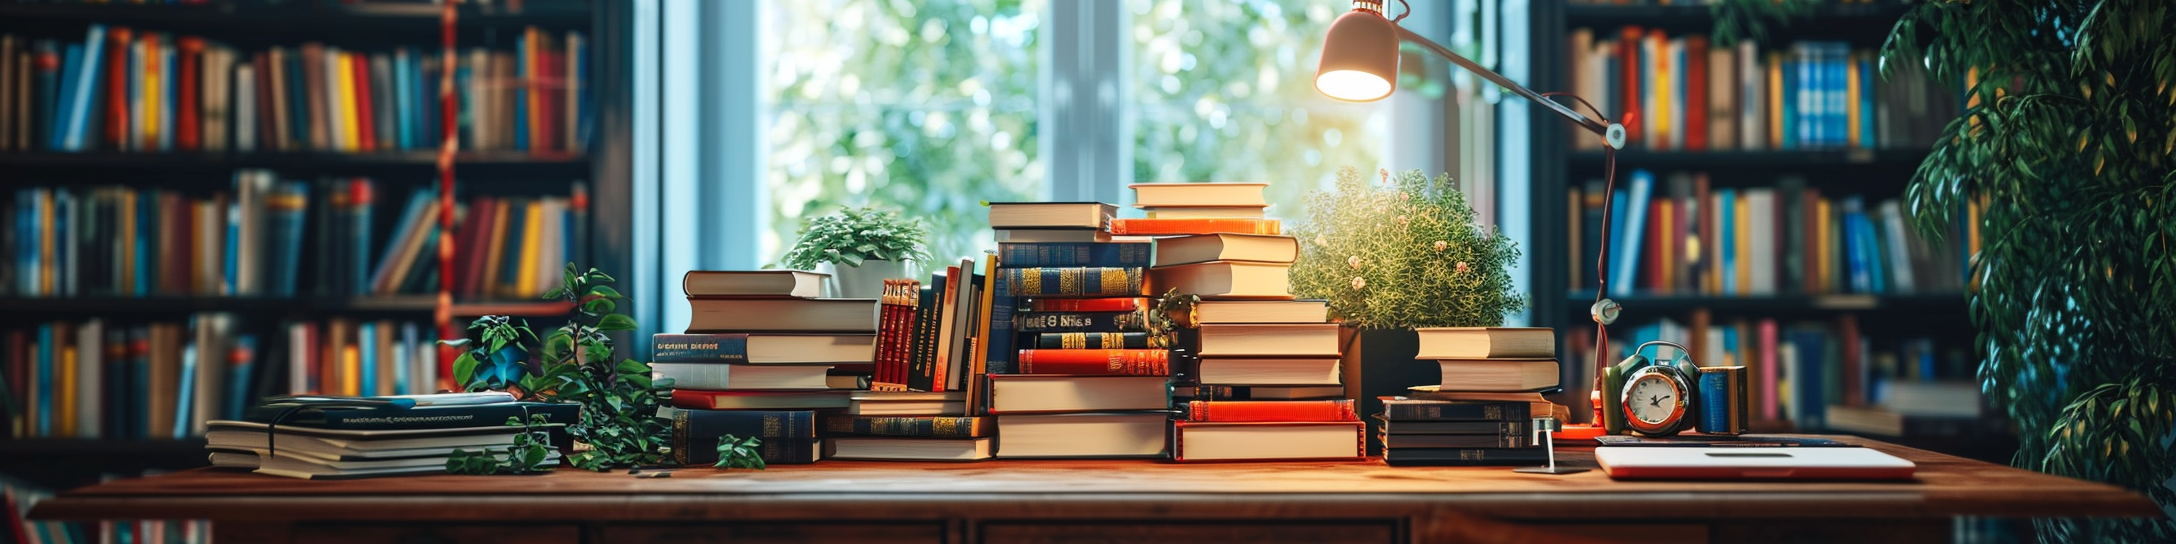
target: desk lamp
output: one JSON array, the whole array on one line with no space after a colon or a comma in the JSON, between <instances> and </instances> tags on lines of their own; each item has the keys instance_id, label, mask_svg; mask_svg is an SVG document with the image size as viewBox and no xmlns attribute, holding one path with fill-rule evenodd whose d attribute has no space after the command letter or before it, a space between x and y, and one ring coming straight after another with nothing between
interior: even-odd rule
<instances>
[{"instance_id":1,"label":"desk lamp","mask_svg":"<svg viewBox=\"0 0 2176 544\"><path fill-rule=\"evenodd\" d=\"M1606 118L1587 101L1565 93L1537 93L1397 24L1412 12L1404 0L1398 0L1406 11L1395 19L1385 18L1385 0L1353 0L1352 10L1338 18L1329 28L1321 54L1315 85L1319 92L1334 99L1364 103L1385 98L1395 90L1400 59L1399 42L1411 43L1493 83L1545 107L1602 138L1605 144L1606 170L1601 238L1610 240L1610 201L1613 194L1615 152L1625 146L1626 132L1623 126ZM1589 309L1596 326L1594 357L1596 380L1591 395L1597 415L1602 408L1600 374L1606 366L1607 326L1616 320L1622 307L1605 296L1608 291L1606 266L1610 244L1602 243L1597 265L1598 290L1595 303ZM1553 100L1551 96L1566 96L1595 113L1593 119ZM1601 425L1601 417L1596 417L1595 426Z\"/></svg>"}]
</instances>

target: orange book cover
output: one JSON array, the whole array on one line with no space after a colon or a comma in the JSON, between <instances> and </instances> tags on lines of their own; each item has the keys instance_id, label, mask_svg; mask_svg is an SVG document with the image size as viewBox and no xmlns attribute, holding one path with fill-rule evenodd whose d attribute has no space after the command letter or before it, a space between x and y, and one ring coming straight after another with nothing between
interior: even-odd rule
<instances>
[{"instance_id":1,"label":"orange book cover","mask_svg":"<svg viewBox=\"0 0 2176 544\"><path fill-rule=\"evenodd\" d=\"M357 136L353 146L359 151L370 152L375 150L377 139L375 121L371 76L368 66L368 56L363 54L343 55L343 60L350 73L347 83L351 85L350 95L354 102L354 131Z\"/></svg>"},{"instance_id":2,"label":"orange book cover","mask_svg":"<svg viewBox=\"0 0 2176 544\"><path fill-rule=\"evenodd\" d=\"M160 76L161 72L159 34L147 32L140 37L144 52L142 62L143 77L141 77L142 91L139 97L141 118L136 120L142 128L137 135L140 139L137 148L141 150L158 150L159 102L156 97L161 96Z\"/></svg>"},{"instance_id":3,"label":"orange book cover","mask_svg":"<svg viewBox=\"0 0 2176 544\"><path fill-rule=\"evenodd\" d=\"M1685 38L1685 87L1682 91L1686 102L1682 104L1685 126L1678 128L1684 131L1684 144L1687 151L1705 151L1708 147L1708 112L1710 97L1708 97L1708 44L1705 36L1691 35Z\"/></svg>"},{"instance_id":4,"label":"orange book cover","mask_svg":"<svg viewBox=\"0 0 2176 544\"><path fill-rule=\"evenodd\" d=\"M1207 422L1314 422L1359 421L1351 399L1327 400L1235 401L1190 401L1188 409L1188 421Z\"/></svg>"},{"instance_id":5,"label":"orange book cover","mask_svg":"<svg viewBox=\"0 0 2176 544\"><path fill-rule=\"evenodd\" d=\"M1169 376L1169 351L1161 349L1107 349L1073 350L1026 349L1019 351L1018 374Z\"/></svg>"},{"instance_id":6,"label":"orange book cover","mask_svg":"<svg viewBox=\"0 0 2176 544\"><path fill-rule=\"evenodd\" d=\"M1124 218L1110 220L1111 235L1175 235L1227 233L1273 235L1280 234L1280 221L1275 219L1199 218Z\"/></svg>"},{"instance_id":7,"label":"orange book cover","mask_svg":"<svg viewBox=\"0 0 2176 544\"><path fill-rule=\"evenodd\" d=\"M106 111L105 144L114 149L122 149L126 147L130 124L128 97L128 76L130 43L133 31L126 27L114 27L108 31L109 38L106 76ZM0 109L12 106L11 104L0 104Z\"/></svg>"},{"instance_id":8,"label":"orange book cover","mask_svg":"<svg viewBox=\"0 0 2176 544\"><path fill-rule=\"evenodd\" d=\"M1621 30L1620 38L1617 42L1617 59L1620 65L1618 72L1622 78L1619 96L1624 97L1619 105L1622 109L1620 123L1626 128L1628 148L1634 143L1643 141L1645 120L1641 113L1640 92L1640 80L1645 68L1640 61L1641 41L1646 32L1639 26L1627 26Z\"/></svg>"},{"instance_id":9,"label":"orange book cover","mask_svg":"<svg viewBox=\"0 0 2176 544\"><path fill-rule=\"evenodd\" d=\"M189 36L178 39L176 96L174 125L176 133L173 138L176 149L184 151L195 151L201 149L200 109L203 101L201 97L203 55L206 44L201 37Z\"/></svg>"}]
</instances>

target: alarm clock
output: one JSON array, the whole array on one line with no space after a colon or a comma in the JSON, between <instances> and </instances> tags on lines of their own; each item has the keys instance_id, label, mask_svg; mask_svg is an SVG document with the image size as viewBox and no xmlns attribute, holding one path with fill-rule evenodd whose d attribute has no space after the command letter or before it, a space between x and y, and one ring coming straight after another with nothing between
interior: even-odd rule
<instances>
[{"instance_id":1,"label":"alarm clock","mask_svg":"<svg viewBox=\"0 0 2176 544\"><path fill-rule=\"evenodd\" d=\"M1614 433L1629 431L1651 436L1669 436L1688 429L1697 418L1692 415L1697 409L1693 377L1698 375L1699 367L1686 358L1675 361L1649 359L1639 354L1650 346L1672 346L1682 353L1690 353L1682 346L1668 341L1655 341L1642 344L1626 359L1605 373L1605 382L1615 393L1604 397L1607 431Z\"/></svg>"}]
</instances>

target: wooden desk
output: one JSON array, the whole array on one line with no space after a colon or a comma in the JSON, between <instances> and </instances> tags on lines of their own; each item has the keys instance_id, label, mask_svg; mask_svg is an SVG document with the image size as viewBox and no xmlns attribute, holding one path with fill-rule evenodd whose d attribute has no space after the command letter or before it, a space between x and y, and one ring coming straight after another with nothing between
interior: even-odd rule
<instances>
[{"instance_id":1,"label":"wooden desk","mask_svg":"<svg viewBox=\"0 0 2176 544\"><path fill-rule=\"evenodd\" d=\"M1171 542L1590 542L1945 541L1953 516L2041 517L2161 515L2153 502L2126 490L1870 441L1864 443L1918 463L1916 483L1616 482L1597 472L1566 476L1516 474L1505 468L1406 468L1378 462L1181 464L1144 461L996 461L966 464L830 462L757 471L682 469L660 480L568 470L542 476L441 476L317 482L205 469L97 485L65 493L34 508L32 517L48 519L212 518L220 543L446 542L451 543L851 542L984 543L1156 541Z\"/></svg>"}]
</instances>

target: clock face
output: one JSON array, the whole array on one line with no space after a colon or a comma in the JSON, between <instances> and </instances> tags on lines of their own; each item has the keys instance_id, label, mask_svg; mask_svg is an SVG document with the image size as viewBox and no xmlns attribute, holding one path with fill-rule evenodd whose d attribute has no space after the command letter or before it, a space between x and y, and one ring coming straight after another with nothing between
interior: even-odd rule
<instances>
[{"instance_id":1,"label":"clock face","mask_svg":"<svg viewBox=\"0 0 2176 544\"><path fill-rule=\"evenodd\" d=\"M1630 416L1634 419L1649 426L1662 426L1681 414L1682 392L1664 376L1657 374L1649 374L1640 378L1628 387L1624 401Z\"/></svg>"}]
</instances>

